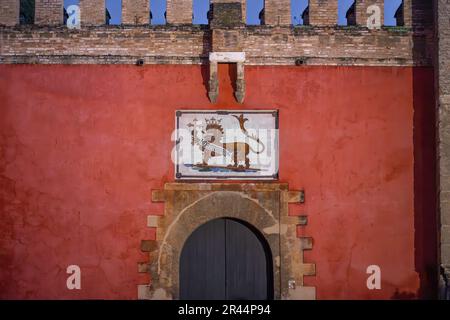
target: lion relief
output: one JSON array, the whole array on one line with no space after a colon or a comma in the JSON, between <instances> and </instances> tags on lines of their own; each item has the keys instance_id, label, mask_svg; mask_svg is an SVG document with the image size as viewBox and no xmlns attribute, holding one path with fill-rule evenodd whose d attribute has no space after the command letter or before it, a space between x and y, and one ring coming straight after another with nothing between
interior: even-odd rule
<instances>
[{"instance_id":1,"label":"lion relief","mask_svg":"<svg viewBox=\"0 0 450 320\"><path fill-rule=\"evenodd\" d=\"M249 156L250 152L257 154L261 154L265 149L265 145L260 140L260 139L248 133L245 127L245 122L249 120L242 115L238 116L233 115L239 123L240 128L243 134L250 139L258 143L258 150L253 149L249 143L240 141L228 142L224 142L225 134L224 130L221 124L221 120L213 118L209 119L206 119L206 128L201 131L202 138L198 138L198 133L196 127L191 123L187 126L194 127L191 132L192 139L191 144L199 146L202 152L202 166L209 167L209 159L216 157L230 157L232 160L232 164L227 167L247 169L250 168L250 163Z\"/></svg>"}]
</instances>

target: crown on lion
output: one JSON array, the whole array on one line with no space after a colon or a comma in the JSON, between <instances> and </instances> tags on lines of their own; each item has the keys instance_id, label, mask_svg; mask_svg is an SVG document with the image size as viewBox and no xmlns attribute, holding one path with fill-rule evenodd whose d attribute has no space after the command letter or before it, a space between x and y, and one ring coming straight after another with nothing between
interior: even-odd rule
<instances>
[{"instance_id":1,"label":"crown on lion","mask_svg":"<svg viewBox=\"0 0 450 320\"><path fill-rule=\"evenodd\" d=\"M205 119L206 125L206 130L212 129L216 129L220 131L222 132L220 133L224 133L223 126L222 128L221 121L223 120L219 119L215 119L214 117L210 119Z\"/></svg>"}]
</instances>

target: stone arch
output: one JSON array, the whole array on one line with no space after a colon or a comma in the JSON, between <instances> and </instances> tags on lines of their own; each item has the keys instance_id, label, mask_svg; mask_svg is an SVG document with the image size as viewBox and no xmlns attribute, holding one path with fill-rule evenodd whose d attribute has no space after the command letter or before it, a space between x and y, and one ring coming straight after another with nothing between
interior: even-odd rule
<instances>
[{"instance_id":1,"label":"stone arch","mask_svg":"<svg viewBox=\"0 0 450 320\"><path fill-rule=\"evenodd\" d=\"M276 266L276 261L280 259L279 254L279 236L277 233L267 234L263 230L270 230L279 228L279 220L272 216L272 214L259 205L256 201L237 192L229 191L214 192L196 201L193 205L180 212L179 219L175 220L169 227L164 240L161 242L157 270L161 274L162 255L164 254L171 256L171 267L172 297L178 299L179 269L179 260L182 249L187 238L200 226L212 220L220 218L232 218L244 221L260 231L269 245L273 259L272 264ZM279 268L274 268L274 288L275 292L279 292Z\"/></svg>"}]
</instances>

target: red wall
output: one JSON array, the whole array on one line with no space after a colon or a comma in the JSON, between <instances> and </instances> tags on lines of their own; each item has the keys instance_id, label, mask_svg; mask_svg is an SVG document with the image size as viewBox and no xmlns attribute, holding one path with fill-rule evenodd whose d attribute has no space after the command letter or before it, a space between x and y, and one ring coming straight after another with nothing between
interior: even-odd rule
<instances>
[{"instance_id":1,"label":"red wall","mask_svg":"<svg viewBox=\"0 0 450 320\"><path fill-rule=\"evenodd\" d=\"M307 285L317 286L317 299L363 299L425 297L424 289L433 287L433 275L426 272L436 266L433 251L434 216L433 189L418 194L417 184L431 182L423 167L433 170L433 129L431 120L434 110L432 69L400 67L246 67L247 98L242 106L232 98L230 74L226 65L220 68L220 96L218 104L212 106L207 99L207 68L198 66L61 66L0 65L0 200L1 215L0 234L0 298L63 298L136 299L136 285L148 282L148 276L137 273L137 262L146 260L146 255L140 252L140 240L154 238L154 232L146 227L146 215L163 213L163 205L150 203L150 190L163 187L164 182L175 180L170 155L173 143L170 139L176 109L275 108L280 109L280 181L289 183L291 189L305 188L306 205L292 205L290 212L309 215L309 225L298 233L314 237L314 249L306 254L306 261L316 263L317 277L305 277ZM66 267L72 264L80 265L82 272L82 290L66 290ZM382 290L369 291L366 286L366 267L373 264L380 265L382 273Z\"/></svg>"}]
</instances>

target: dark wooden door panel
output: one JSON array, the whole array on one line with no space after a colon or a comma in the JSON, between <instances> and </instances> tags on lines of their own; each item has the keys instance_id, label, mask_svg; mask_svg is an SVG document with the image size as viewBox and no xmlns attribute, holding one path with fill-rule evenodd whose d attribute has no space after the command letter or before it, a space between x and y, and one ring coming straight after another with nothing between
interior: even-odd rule
<instances>
[{"instance_id":1,"label":"dark wooden door panel","mask_svg":"<svg viewBox=\"0 0 450 320\"><path fill-rule=\"evenodd\" d=\"M265 300L268 298L267 291L268 284L266 255L262 244L255 234L246 226L239 222L227 218L226 223L226 287L227 299L234 300Z\"/></svg>"},{"instance_id":2,"label":"dark wooden door panel","mask_svg":"<svg viewBox=\"0 0 450 320\"><path fill-rule=\"evenodd\" d=\"M221 219L216 219L200 227L192 233L186 242L182 251L180 261L180 299L187 300L222 300L226 298L225 289L225 220Z\"/></svg>"},{"instance_id":3,"label":"dark wooden door panel","mask_svg":"<svg viewBox=\"0 0 450 320\"><path fill-rule=\"evenodd\" d=\"M238 221L230 219L216 219L203 225L193 232L184 245L180 259L180 299L187 300L226 300L265 300L271 297L270 293L271 269L267 262L271 260L262 242L250 228Z\"/></svg>"}]
</instances>

